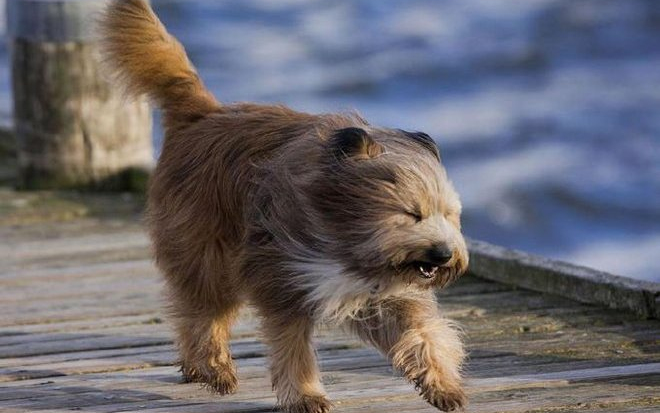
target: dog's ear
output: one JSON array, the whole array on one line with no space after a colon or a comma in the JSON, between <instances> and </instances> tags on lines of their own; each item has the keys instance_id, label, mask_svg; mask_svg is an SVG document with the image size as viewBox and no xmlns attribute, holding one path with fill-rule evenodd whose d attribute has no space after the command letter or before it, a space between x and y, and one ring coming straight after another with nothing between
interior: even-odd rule
<instances>
[{"instance_id":1,"label":"dog's ear","mask_svg":"<svg viewBox=\"0 0 660 413\"><path fill-rule=\"evenodd\" d=\"M402 131L404 135L410 139L415 141L428 150L440 161L440 153L439 148L437 144L428 134L421 132L414 132Z\"/></svg>"},{"instance_id":2,"label":"dog's ear","mask_svg":"<svg viewBox=\"0 0 660 413\"><path fill-rule=\"evenodd\" d=\"M336 130L329 141L329 147L334 157L339 160L348 158L355 159L369 159L384 153L383 147L378 143L363 129L355 127L341 129Z\"/></svg>"}]
</instances>

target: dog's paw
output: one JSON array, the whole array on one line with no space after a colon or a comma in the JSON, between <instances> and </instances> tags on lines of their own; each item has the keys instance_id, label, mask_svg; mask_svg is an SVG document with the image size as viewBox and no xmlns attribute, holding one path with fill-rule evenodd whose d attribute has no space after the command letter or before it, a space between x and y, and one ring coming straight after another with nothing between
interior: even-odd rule
<instances>
[{"instance_id":1,"label":"dog's paw","mask_svg":"<svg viewBox=\"0 0 660 413\"><path fill-rule=\"evenodd\" d=\"M304 395L297 401L291 404L282 406L282 410L287 413L328 413L332 406L328 399L324 396L310 396Z\"/></svg>"},{"instance_id":2,"label":"dog's paw","mask_svg":"<svg viewBox=\"0 0 660 413\"><path fill-rule=\"evenodd\" d=\"M205 382L209 389L221 395L226 395L235 393L238 388L238 378L235 369L230 367L222 369L216 369L213 377L209 378L209 380Z\"/></svg>"},{"instance_id":3,"label":"dog's paw","mask_svg":"<svg viewBox=\"0 0 660 413\"><path fill-rule=\"evenodd\" d=\"M238 387L238 379L235 367L232 363L222 363L212 367L206 366L202 368L190 368L182 367L183 381L189 383L199 383L210 390L221 395L226 395L235 393Z\"/></svg>"},{"instance_id":4,"label":"dog's paw","mask_svg":"<svg viewBox=\"0 0 660 413\"><path fill-rule=\"evenodd\" d=\"M458 388L443 390L433 387L421 388L421 394L424 399L432 405L442 411L449 412L463 409L467 404L467 398L464 392L460 387Z\"/></svg>"}]
</instances>

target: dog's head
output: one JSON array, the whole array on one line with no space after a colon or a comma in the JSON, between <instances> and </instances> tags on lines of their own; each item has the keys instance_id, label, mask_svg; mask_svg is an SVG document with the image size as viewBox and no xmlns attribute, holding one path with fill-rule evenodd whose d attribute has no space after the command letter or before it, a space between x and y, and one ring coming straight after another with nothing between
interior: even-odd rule
<instances>
[{"instance_id":1,"label":"dog's head","mask_svg":"<svg viewBox=\"0 0 660 413\"><path fill-rule=\"evenodd\" d=\"M321 165L322 172L313 184L312 201L322 226L321 231L331 239L331 252L352 273L371 278L417 284L424 287L444 286L462 274L467 269L468 255L460 224L461 203L441 163L438 147L430 137L423 133L396 130L352 127L334 131L324 144L325 158Z\"/></svg>"}]
</instances>

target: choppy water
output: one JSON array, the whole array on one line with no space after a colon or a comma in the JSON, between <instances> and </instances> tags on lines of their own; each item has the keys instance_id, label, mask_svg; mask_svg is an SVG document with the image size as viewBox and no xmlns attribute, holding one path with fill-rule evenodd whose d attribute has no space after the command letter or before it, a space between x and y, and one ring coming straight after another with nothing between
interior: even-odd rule
<instances>
[{"instance_id":1,"label":"choppy water","mask_svg":"<svg viewBox=\"0 0 660 413\"><path fill-rule=\"evenodd\" d=\"M445 163L464 201L466 234L476 238L633 277L660 281L660 50L660 0L152 0L170 30L182 40L209 87L224 101L252 100L267 102L284 102L300 110L316 112L356 109L375 124L427 131L439 141ZM5 58L0 66L0 112L7 118L7 70Z\"/></svg>"}]
</instances>

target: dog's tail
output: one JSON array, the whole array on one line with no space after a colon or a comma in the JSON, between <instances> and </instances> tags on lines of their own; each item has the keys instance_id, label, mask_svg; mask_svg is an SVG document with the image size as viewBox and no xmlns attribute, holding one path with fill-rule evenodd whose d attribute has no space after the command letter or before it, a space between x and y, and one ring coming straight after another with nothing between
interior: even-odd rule
<instances>
[{"instance_id":1,"label":"dog's tail","mask_svg":"<svg viewBox=\"0 0 660 413\"><path fill-rule=\"evenodd\" d=\"M99 23L103 59L113 71L115 77L131 95L147 94L164 112L166 126L174 126L191 122L219 109L220 104L205 87L188 58L182 45L168 33L146 0L111 0L107 8L101 17Z\"/></svg>"}]
</instances>

